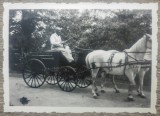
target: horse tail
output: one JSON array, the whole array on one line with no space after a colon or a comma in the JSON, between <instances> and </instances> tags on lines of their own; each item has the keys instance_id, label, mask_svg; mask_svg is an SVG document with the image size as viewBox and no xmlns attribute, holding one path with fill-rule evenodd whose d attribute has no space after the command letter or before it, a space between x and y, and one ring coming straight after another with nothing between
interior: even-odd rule
<instances>
[{"instance_id":1,"label":"horse tail","mask_svg":"<svg viewBox=\"0 0 160 116\"><path fill-rule=\"evenodd\" d=\"M87 68L90 68L89 61L89 53L86 57L85 61L86 63Z\"/></svg>"}]
</instances>

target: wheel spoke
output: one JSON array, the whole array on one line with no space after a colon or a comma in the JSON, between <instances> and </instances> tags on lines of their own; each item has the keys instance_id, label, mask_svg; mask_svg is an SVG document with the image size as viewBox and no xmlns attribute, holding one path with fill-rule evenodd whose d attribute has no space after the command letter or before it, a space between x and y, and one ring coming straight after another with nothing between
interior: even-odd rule
<instances>
[{"instance_id":1,"label":"wheel spoke","mask_svg":"<svg viewBox=\"0 0 160 116\"><path fill-rule=\"evenodd\" d=\"M68 83L66 81L65 86L65 90L68 91L68 85L67 87Z\"/></svg>"},{"instance_id":2,"label":"wheel spoke","mask_svg":"<svg viewBox=\"0 0 160 116\"><path fill-rule=\"evenodd\" d=\"M33 78L34 80L34 85L36 88L36 84L35 77Z\"/></svg>"},{"instance_id":3,"label":"wheel spoke","mask_svg":"<svg viewBox=\"0 0 160 116\"><path fill-rule=\"evenodd\" d=\"M74 87L72 84L72 83L69 84L72 86L73 89Z\"/></svg>"},{"instance_id":4,"label":"wheel spoke","mask_svg":"<svg viewBox=\"0 0 160 116\"><path fill-rule=\"evenodd\" d=\"M31 85L32 87L33 82L33 78L32 77Z\"/></svg>"},{"instance_id":5,"label":"wheel spoke","mask_svg":"<svg viewBox=\"0 0 160 116\"><path fill-rule=\"evenodd\" d=\"M83 88L83 84L84 84L82 80L80 78L80 84Z\"/></svg>"},{"instance_id":6,"label":"wheel spoke","mask_svg":"<svg viewBox=\"0 0 160 116\"><path fill-rule=\"evenodd\" d=\"M51 80L51 76L50 75L47 79L48 81Z\"/></svg>"},{"instance_id":7,"label":"wheel spoke","mask_svg":"<svg viewBox=\"0 0 160 116\"><path fill-rule=\"evenodd\" d=\"M59 84L61 85L65 84L65 82L64 80L62 83Z\"/></svg>"},{"instance_id":8,"label":"wheel spoke","mask_svg":"<svg viewBox=\"0 0 160 116\"><path fill-rule=\"evenodd\" d=\"M63 89L66 90L66 83L64 83Z\"/></svg>"},{"instance_id":9,"label":"wheel spoke","mask_svg":"<svg viewBox=\"0 0 160 116\"><path fill-rule=\"evenodd\" d=\"M69 91L69 82L67 82L66 85L67 91Z\"/></svg>"},{"instance_id":10,"label":"wheel spoke","mask_svg":"<svg viewBox=\"0 0 160 116\"><path fill-rule=\"evenodd\" d=\"M81 84L82 82L82 80L80 78L78 81L78 84Z\"/></svg>"},{"instance_id":11,"label":"wheel spoke","mask_svg":"<svg viewBox=\"0 0 160 116\"><path fill-rule=\"evenodd\" d=\"M69 91L73 89L70 87L70 83L68 81L68 85Z\"/></svg>"},{"instance_id":12,"label":"wheel spoke","mask_svg":"<svg viewBox=\"0 0 160 116\"><path fill-rule=\"evenodd\" d=\"M37 78L42 82L44 82L40 79L42 78L37 75Z\"/></svg>"},{"instance_id":13,"label":"wheel spoke","mask_svg":"<svg viewBox=\"0 0 160 116\"><path fill-rule=\"evenodd\" d=\"M31 81L32 77L31 77L27 83L29 83Z\"/></svg>"},{"instance_id":14,"label":"wheel spoke","mask_svg":"<svg viewBox=\"0 0 160 116\"><path fill-rule=\"evenodd\" d=\"M37 76L36 78L38 85L40 85L39 80L38 82Z\"/></svg>"},{"instance_id":15,"label":"wheel spoke","mask_svg":"<svg viewBox=\"0 0 160 116\"><path fill-rule=\"evenodd\" d=\"M84 87L86 84L84 78L82 81L82 86Z\"/></svg>"},{"instance_id":16,"label":"wheel spoke","mask_svg":"<svg viewBox=\"0 0 160 116\"><path fill-rule=\"evenodd\" d=\"M70 80L72 81L70 82L75 84L75 80Z\"/></svg>"},{"instance_id":17,"label":"wheel spoke","mask_svg":"<svg viewBox=\"0 0 160 116\"><path fill-rule=\"evenodd\" d=\"M51 75L50 78L51 84L53 81L53 77Z\"/></svg>"},{"instance_id":18,"label":"wheel spoke","mask_svg":"<svg viewBox=\"0 0 160 116\"><path fill-rule=\"evenodd\" d=\"M33 75L31 74L30 74L26 77L24 78L27 79L31 77Z\"/></svg>"},{"instance_id":19,"label":"wheel spoke","mask_svg":"<svg viewBox=\"0 0 160 116\"><path fill-rule=\"evenodd\" d=\"M70 86L69 82L66 84L69 86L67 86L69 90L68 91L72 90L72 88Z\"/></svg>"}]
</instances>

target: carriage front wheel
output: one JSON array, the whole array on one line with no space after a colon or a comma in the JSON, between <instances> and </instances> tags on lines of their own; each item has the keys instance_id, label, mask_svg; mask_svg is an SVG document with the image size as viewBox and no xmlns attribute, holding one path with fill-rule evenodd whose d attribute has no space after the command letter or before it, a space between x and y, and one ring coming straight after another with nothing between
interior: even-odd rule
<instances>
[{"instance_id":1,"label":"carriage front wheel","mask_svg":"<svg viewBox=\"0 0 160 116\"><path fill-rule=\"evenodd\" d=\"M86 66L81 66L82 67L78 67L76 70L78 78L78 81L77 86L80 88L85 88L89 86L90 84L91 86L91 76L90 72L87 68Z\"/></svg>"},{"instance_id":2,"label":"carriage front wheel","mask_svg":"<svg viewBox=\"0 0 160 116\"><path fill-rule=\"evenodd\" d=\"M76 88L77 84L77 77L76 73L73 68L69 66L64 66L66 67L61 67L58 72L57 77L57 81L58 85L60 88L61 89L64 91L68 92L72 91Z\"/></svg>"},{"instance_id":3,"label":"carriage front wheel","mask_svg":"<svg viewBox=\"0 0 160 116\"><path fill-rule=\"evenodd\" d=\"M49 72L49 73L46 78L46 82L50 85L54 85L57 84L57 74L54 72Z\"/></svg>"},{"instance_id":4,"label":"carriage front wheel","mask_svg":"<svg viewBox=\"0 0 160 116\"><path fill-rule=\"evenodd\" d=\"M23 77L24 81L28 86L33 88L37 88L43 85L46 79L45 75L46 71L46 68L44 64L40 60L36 59L32 59L30 60L24 65L23 70Z\"/></svg>"}]
</instances>

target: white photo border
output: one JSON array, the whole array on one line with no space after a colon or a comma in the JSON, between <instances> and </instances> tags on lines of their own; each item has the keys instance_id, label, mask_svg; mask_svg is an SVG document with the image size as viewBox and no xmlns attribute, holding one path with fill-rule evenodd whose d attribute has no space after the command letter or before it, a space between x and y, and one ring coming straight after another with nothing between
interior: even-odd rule
<instances>
[{"instance_id":1,"label":"white photo border","mask_svg":"<svg viewBox=\"0 0 160 116\"><path fill-rule=\"evenodd\" d=\"M156 105L157 97L156 93L157 85L157 70L156 65L157 67L157 61L158 43L157 39L158 25L157 27L158 17L157 13L158 7L158 3L141 3L143 4L137 3L109 3L111 4L103 3L77 3L73 4L69 3L70 4L64 3L13 3L15 4L9 3L4 3L3 6L4 6L3 23L3 48L4 46L3 57L4 61L3 62L3 68L4 86L3 84L4 92L4 112L31 112L44 113L42 112L51 113L49 112L66 113L68 112L73 113L96 112L98 113L102 112L109 113L115 113L126 112L133 113L137 112L142 113L156 113ZM29 106L9 106L9 54L8 56L9 49L8 51L9 45L8 46L9 36L9 10L11 10L12 9L131 9L152 10L152 37L155 41L152 41L152 70L151 74L152 78L151 85L151 107L149 108L127 108L121 107L111 108L105 107L107 108L95 107L48 107L44 106L44 107L40 106L42 107L35 106L37 107Z\"/></svg>"}]
</instances>

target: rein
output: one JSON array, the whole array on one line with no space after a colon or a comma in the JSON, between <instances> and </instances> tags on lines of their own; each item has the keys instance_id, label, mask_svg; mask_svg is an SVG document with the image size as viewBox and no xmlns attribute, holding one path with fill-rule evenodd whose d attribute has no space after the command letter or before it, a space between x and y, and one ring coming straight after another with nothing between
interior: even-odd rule
<instances>
[{"instance_id":1,"label":"rein","mask_svg":"<svg viewBox=\"0 0 160 116\"><path fill-rule=\"evenodd\" d=\"M151 54L151 52L128 52L124 50L123 52L125 52L125 54L128 54L126 55L136 61L139 61L137 59L129 55L129 53L141 54L145 54L146 53ZM148 48L147 45L147 41L149 40L146 40L146 45L145 43L146 50Z\"/></svg>"}]
</instances>

